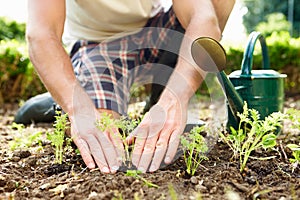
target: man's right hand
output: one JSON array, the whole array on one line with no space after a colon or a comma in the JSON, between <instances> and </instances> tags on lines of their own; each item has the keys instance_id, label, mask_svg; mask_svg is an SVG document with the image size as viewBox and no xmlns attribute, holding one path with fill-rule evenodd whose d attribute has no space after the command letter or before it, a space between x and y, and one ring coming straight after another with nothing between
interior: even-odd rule
<instances>
[{"instance_id":1,"label":"man's right hand","mask_svg":"<svg viewBox=\"0 0 300 200\"><path fill-rule=\"evenodd\" d=\"M122 163L122 159L124 155L124 149L122 140L120 135L117 129L112 128L103 132L99 130L96 126L96 122L100 119L101 116L96 109L92 115L80 114L74 114L73 116L69 116L71 123L71 136L74 142L77 146L85 163L89 169L93 169L97 165L102 173L114 173L118 170Z\"/></svg>"},{"instance_id":2,"label":"man's right hand","mask_svg":"<svg viewBox=\"0 0 300 200\"><path fill-rule=\"evenodd\" d=\"M70 58L62 44L62 37L66 15L66 5L65 1L59 0L28 0L28 19L26 27L26 36L28 44L30 58L40 78L53 98L69 116L71 123L71 135L75 143L79 149L83 159L87 166L91 169L97 165L102 172L109 173L115 172L121 164L120 160L123 154L123 145L117 131L112 131L115 133L103 132L96 128L96 122L101 116L88 95L77 80L74 73Z\"/></svg>"}]
</instances>

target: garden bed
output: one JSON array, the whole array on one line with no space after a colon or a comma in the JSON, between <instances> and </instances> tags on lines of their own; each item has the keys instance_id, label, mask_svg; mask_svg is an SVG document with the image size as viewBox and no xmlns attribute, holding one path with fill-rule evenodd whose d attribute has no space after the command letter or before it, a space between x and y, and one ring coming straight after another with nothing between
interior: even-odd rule
<instances>
[{"instance_id":1,"label":"garden bed","mask_svg":"<svg viewBox=\"0 0 300 200\"><path fill-rule=\"evenodd\" d=\"M103 174L98 169L92 170L87 169L80 156L73 151L69 151L64 155L63 164L53 164L54 156L54 149L46 139L27 148L23 148L10 151L9 144L14 138L17 131L10 128L17 106L7 103L0 111L0 141L1 145L0 156L0 199L118 199L231 199L300 199L300 167L293 168L288 158L292 158L292 151L285 145L299 140L299 130L292 130L288 121L284 123L283 131L277 140L277 146L269 151L256 151L253 156L260 157L275 156L275 158L267 160L256 160L250 159L243 173L239 172L239 162L233 159L233 153L228 146L219 139L207 155L209 159L202 162L195 175L191 177L185 173L185 164L182 157L167 167L152 173L139 175L159 187L148 187L141 179L127 176L125 172L118 172L114 174ZM45 139L46 132L52 130L52 124L36 124L26 128L24 134L41 131ZM300 107L293 98L286 101L286 107Z\"/></svg>"}]
</instances>

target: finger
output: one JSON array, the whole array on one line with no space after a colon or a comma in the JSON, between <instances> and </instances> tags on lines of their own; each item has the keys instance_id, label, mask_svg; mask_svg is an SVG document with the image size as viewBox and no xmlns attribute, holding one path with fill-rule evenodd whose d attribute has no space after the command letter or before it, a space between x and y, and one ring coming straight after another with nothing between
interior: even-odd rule
<instances>
[{"instance_id":1,"label":"finger","mask_svg":"<svg viewBox=\"0 0 300 200\"><path fill-rule=\"evenodd\" d=\"M138 165L138 169L143 172L146 172L150 164L154 154L156 147L156 146L160 133L164 126L165 122L164 120L159 120L158 118L152 119L151 117L151 123L149 129L150 130L147 137L141 157L140 161Z\"/></svg>"},{"instance_id":2,"label":"finger","mask_svg":"<svg viewBox=\"0 0 300 200\"><path fill-rule=\"evenodd\" d=\"M172 130L170 129L166 130L164 130L162 131L156 144L156 147L155 151L150 168L149 169L150 172L154 172L155 171L159 168L162 161L166 153L168 145L168 143L171 133L172 135Z\"/></svg>"},{"instance_id":3,"label":"finger","mask_svg":"<svg viewBox=\"0 0 300 200\"><path fill-rule=\"evenodd\" d=\"M142 153L143 153L143 151L147 136L148 136L148 130L147 126L141 124L133 131L137 134L132 154L132 163L137 167L138 167Z\"/></svg>"},{"instance_id":4,"label":"finger","mask_svg":"<svg viewBox=\"0 0 300 200\"><path fill-rule=\"evenodd\" d=\"M142 171L143 173L146 172L150 164L155 150L156 144L158 138L158 134L157 134L150 137L148 136L147 140L145 142L143 150L138 166L137 165L138 170Z\"/></svg>"},{"instance_id":5,"label":"finger","mask_svg":"<svg viewBox=\"0 0 300 200\"><path fill-rule=\"evenodd\" d=\"M106 131L104 133L110 140L114 146L117 153L117 159L118 165L121 165L123 158L125 158L124 148L122 140L117 128L114 128L113 127L112 132Z\"/></svg>"},{"instance_id":6,"label":"finger","mask_svg":"<svg viewBox=\"0 0 300 200\"><path fill-rule=\"evenodd\" d=\"M91 136L87 138L87 143L89 144L91 153L101 172L106 173L110 173L110 169L108 164L106 160L106 158L103 152L104 151L99 142L95 137L91 135Z\"/></svg>"},{"instance_id":7,"label":"finger","mask_svg":"<svg viewBox=\"0 0 300 200\"><path fill-rule=\"evenodd\" d=\"M94 169L95 167L95 163L92 156L91 155L89 147L87 143L81 138L74 138L73 140L76 145L77 146L79 150L81 155L84 162L87 166L90 169Z\"/></svg>"},{"instance_id":8,"label":"finger","mask_svg":"<svg viewBox=\"0 0 300 200\"><path fill-rule=\"evenodd\" d=\"M112 142L105 134L101 133L96 135L97 139L100 144L106 161L108 165L109 171L113 173L117 171L119 168L120 164L118 163L119 161L117 160L118 156L118 155L114 146Z\"/></svg>"},{"instance_id":9,"label":"finger","mask_svg":"<svg viewBox=\"0 0 300 200\"><path fill-rule=\"evenodd\" d=\"M166 155L164 162L167 164L170 164L172 161L177 151L179 145L181 132L177 130L175 130L170 137L170 139L168 143L168 147Z\"/></svg>"},{"instance_id":10,"label":"finger","mask_svg":"<svg viewBox=\"0 0 300 200\"><path fill-rule=\"evenodd\" d=\"M125 141L127 145L132 145L134 142L135 137L133 136L135 135L131 134L130 135L126 137Z\"/></svg>"}]
</instances>

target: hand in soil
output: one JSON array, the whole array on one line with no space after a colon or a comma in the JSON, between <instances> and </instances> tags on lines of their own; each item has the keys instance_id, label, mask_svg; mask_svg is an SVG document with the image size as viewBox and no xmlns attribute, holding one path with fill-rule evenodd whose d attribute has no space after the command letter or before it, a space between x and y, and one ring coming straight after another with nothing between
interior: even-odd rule
<instances>
[{"instance_id":1,"label":"hand in soil","mask_svg":"<svg viewBox=\"0 0 300 200\"><path fill-rule=\"evenodd\" d=\"M139 171L145 172L149 169L150 172L156 171L160 167L163 160L165 164L170 164L175 156L180 140L180 136L184 130L186 119L186 113L179 104L177 100L173 104L169 102L164 104L157 104L153 106L150 110L145 116L138 127L133 131L127 139L129 143L133 142L135 137L135 142L132 154L132 163L136 166Z\"/></svg>"},{"instance_id":2,"label":"hand in soil","mask_svg":"<svg viewBox=\"0 0 300 200\"><path fill-rule=\"evenodd\" d=\"M97 165L102 172L107 173L114 173L118 170L122 163L122 158L124 153L124 149L122 141L118 131L116 129L114 132L108 131L103 131L99 130L96 126L96 121L102 116L93 116L81 114L77 114L72 118L70 118L71 122L71 135L80 152L83 159L88 168L93 169ZM93 112L97 114L97 111Z\"/></svg>"}]
</instances>

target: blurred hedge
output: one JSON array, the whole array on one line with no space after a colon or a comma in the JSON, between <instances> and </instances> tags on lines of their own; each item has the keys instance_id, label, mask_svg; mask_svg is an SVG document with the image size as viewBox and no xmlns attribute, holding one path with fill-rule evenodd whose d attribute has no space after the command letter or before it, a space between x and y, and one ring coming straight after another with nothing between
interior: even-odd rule
<instances>
[{"instance_id":1,"label":"blurred hedge","mask_svg":"<svg viewBox=\"0 0 300 200\"><path fill-rule=\"evenodd\" d=\"M26 44L24 39L25 31L25 24L19 24L0 17L0 105L4 102L15 102L21 99L25 100L32 96L46 91L43 85L37 75L29 59ZM289 33L285 32L275 32L266 38L270 60L271 68L280 72L288 75L286 82L286 93L300 93L300 38L295 39L290 37ZM224 45L227 53L227 64L226 73L228 74L233 71L241 68L241 64L245 47L234 47L230 45ZM253 65L253 69L257 69L261 68L262 57L261 54L260 46L258 43L254 51Z\"/></svg>"},{"instance_id":2,"label":"blurred hedge","mask_svg":"<svg viewBox=\"0 0 300 200\"><path fill-rule=\"evenodd\" d=\"M29 59L25 42L21 42L16 40L7 40L9 41L2 40L0 43L0 104L7 102L14 102L20 99L26 99L30 97L45 91L45 90L32 65Z\"/></svg>"},{"instance_id":3,"label":"blurred hedge","mask_svg":"<svg viewBox=\"0 0 300 200\"><path fill-rule=\"evenodd\" d=\"M266 37L266 41L268 48L269 57L270 63L270 68L282 73L288 74L287 75L285 92L293 94L300 93L300 38L291 38L288 32L274 32L270 37ZM239 47L225 46L227 55L227 68L226 70L227 74L235 70L240 70L243 57L245 47ZM258 41L254 51L253 60L253 69L261 69L262 65L262 61L261 48Z\"/></svg>"},{"instance_id":4,"label":"blurred hedge","mask_svg":"<svg viewBox=\"0 0 300 200\"><path fill-rule=\"evenodd\" d=\"M25 23L19 23L14 20L11 20L5 17L0 17L0 40L12 40L10 39L24 40L25 36L25 30L26 26Z\"/></svg>"},{"instance_id":5,"label":"blurred hedge","mask_svg":"<svg viewBox=\"0 0 300 200\"><path fill-rule=\"evenodd\" d=\"M25 24L14 21L4 17L0 17L0 105L6 102L15 102L22 99L27 99L30 97L45 91L43 85L37 75L29 59L28 53L25 41Z\"/></svg>"}]
</instances>

